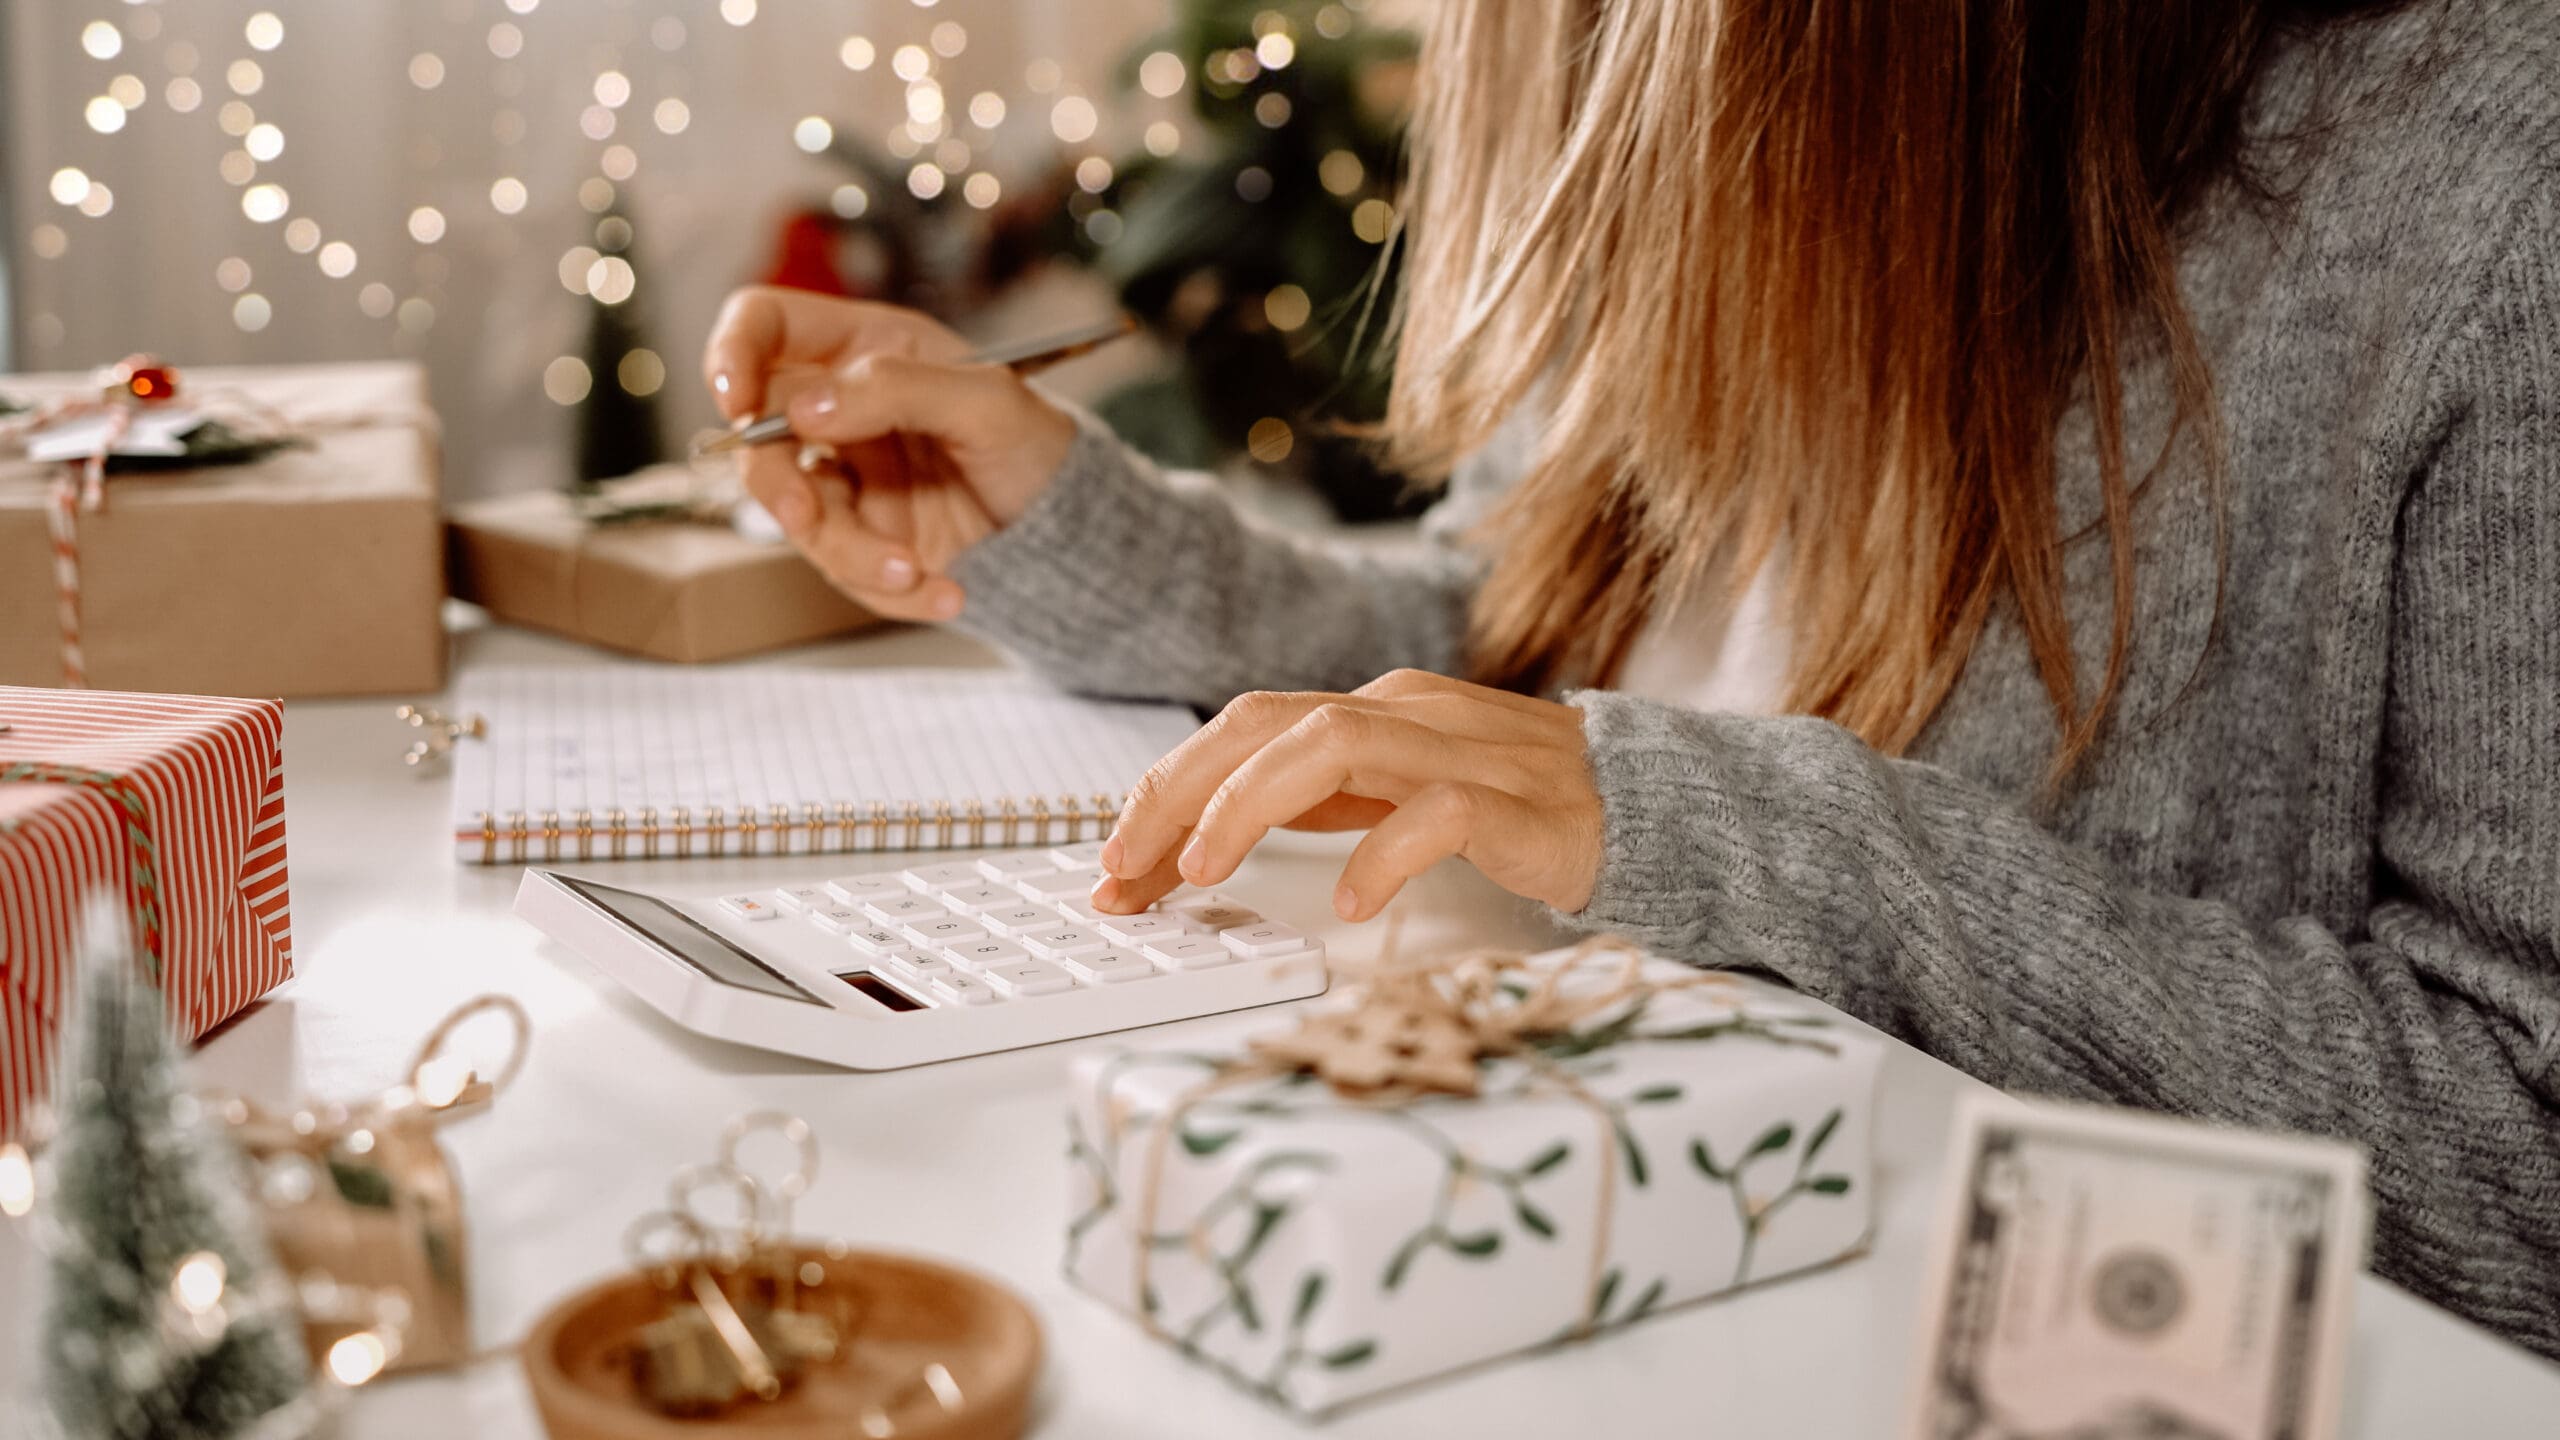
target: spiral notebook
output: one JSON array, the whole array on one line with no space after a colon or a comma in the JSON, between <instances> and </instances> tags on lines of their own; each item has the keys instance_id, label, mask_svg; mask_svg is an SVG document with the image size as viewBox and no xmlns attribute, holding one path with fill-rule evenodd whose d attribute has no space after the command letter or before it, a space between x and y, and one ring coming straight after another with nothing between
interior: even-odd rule
<instances>
[{"instance_id":1,"label":"spiral notebook","mask_svg":"<svg viewBox=\"0 0 2560 1440\"><path fill-rule=\"evenodd\" d=\"M1101 837L1116 815L1122 792L1197 726L1186 707L1074 698L1012 671L917 669L839 671L612 666L478 669L461 677L455 702L486 721L486 736L454 750L454 836L461 859L480 864L1064 844Z\"/></svg>"}]
</instances>

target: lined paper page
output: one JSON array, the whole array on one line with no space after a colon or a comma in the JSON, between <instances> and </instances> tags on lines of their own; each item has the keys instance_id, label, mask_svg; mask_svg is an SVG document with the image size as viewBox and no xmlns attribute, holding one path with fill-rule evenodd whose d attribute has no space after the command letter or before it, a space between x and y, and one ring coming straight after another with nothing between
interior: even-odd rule
<instances>
[{"instance_id":1,"label":"lined paper page","mask_svg":"<svg viewBox=\"0 0 2560 1440\"><path fill-rule=\"evenodd\" d=\"M1008 800L1019 808L1119 795L1196 727L1189 711L1177 706L1085 700L1006 671L927 669L832 671L613 666L566 668L498 667L466 672L456 688L459 709L486 717L489 738L457 747L454 767L456 840L466 858L546 858L485 854L487 834L603 825L616 812L634 827L651 811L662 826L681 810L690 825L704 825L715 808L727 826L782 810L796 821L812 806L869 814L873 806L997 814ZM788 848L806 848L808 836L793 833Z\"/></svg>"}]
</instances>

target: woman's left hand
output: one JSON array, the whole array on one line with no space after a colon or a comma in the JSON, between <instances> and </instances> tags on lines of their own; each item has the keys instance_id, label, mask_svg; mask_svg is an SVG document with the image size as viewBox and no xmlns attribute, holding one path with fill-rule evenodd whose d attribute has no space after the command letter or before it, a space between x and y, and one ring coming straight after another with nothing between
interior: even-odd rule
<instances>
[{"instance_id":1,"label":"woman's left hand","mask_svg":"<svg viewBox=\"0 0 2560 1440\"><path fill-rule=\"evenodd\" d=\"M1115 914L1140 911L1183 881L1206 887L1226 879L1272 828L1370 831L1352 852L1335 895L1336 913L1353 922L1375 916L1409 880L1448 856L1461 856L1510 891L1571 913L1591 898L1601 854L1602 809L1592 776L1579 709L1415 671L1396 671L1350 694L1254 692L1236 698L1216 719L1154 766L1128 797L1101 861L1108 875L1093 893L1096 907Z\"/></svg>"}]
</instances>

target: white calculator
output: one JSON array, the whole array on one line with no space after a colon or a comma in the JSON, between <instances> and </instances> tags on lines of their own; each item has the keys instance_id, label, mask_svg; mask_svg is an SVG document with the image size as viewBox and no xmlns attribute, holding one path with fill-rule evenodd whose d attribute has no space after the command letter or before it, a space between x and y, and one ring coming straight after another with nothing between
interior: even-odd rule
<instances>
[{"instance_id":1,"label":"white calculator","mask_svg":"<svg viewBox=\"0 0 2560 1440\"><path fill-rule=\"evenodd\" d=\"M889 1069L1194 1017L1319 994L1327 984L1321 941L1212 892L1178 891L1140 916L1098 914L1088 897L1100 875L1094 843L875 871L696 899L644 893L542 868L526 870L514 909L678 1024L706 1035L865 1071Z\"/></svg>"}]
</instances>

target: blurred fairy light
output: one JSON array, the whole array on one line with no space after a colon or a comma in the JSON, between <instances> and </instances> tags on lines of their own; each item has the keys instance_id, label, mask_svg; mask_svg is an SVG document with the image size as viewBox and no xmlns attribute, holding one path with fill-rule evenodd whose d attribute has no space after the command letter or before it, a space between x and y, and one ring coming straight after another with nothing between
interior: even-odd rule
<instances>
[{"instance_id":1,"label":"blurred fairy light","mask_svg":"<svg viewBox=\"0 0 2560 1440\"><path fill-rule=\"evenodd\" d=\"M286 246L296 254L308 254L319 245L322 237L320 228L317 222L307 217L298 217L287 224L283 233Z\"/></svg>"},{"instance_id":2,"label":"blurred fairy light","mask_svg":"<svg viewBox=\"0 0 2560 1440\"><path fill-rule=\"evenodd\" d=\"M654 394L664 385L667 371L664 361L652 349L640 348L627 352L616 367L616 381L626 393L643 398Z\"/></svg>"},{"instance_id":3,"label":"blurred fairy light","mask_svg":"<svg viewBox=\"0 0 2560 1440\"><path fill-rule=\"evenodd\" d=\"M636 272L629 261L618 255L601 255L591 266L586 279L587 294L604 305L618 305L631 298L636 288Z\"/></svg>"},{"instance_id":4,"label":"blurred fairy light","mask_svg":"<svg viewBox=\"0 0 2560 1440\"><path fill-rule=\"evenodd\" d=\"M400 329L411 334L423 334L432 327L435 319L435 311L433 305L423 298L414 296L401 302L398 308L396 322Z\"/></svg>"},{"instance_id":5,"label":"blurred fairy light","mask_svg":"<svg viewBox=\"0 0 2560 1440\"><path fill-rule=\"evenodd\" d=\"M843 41L838 52L840 61L848 70L859 72L869 70L876 58L875 47L869 39L859 35L851 35Z\"/></svg>"},{"instance_id":6,"label":"blurred fairy light","mask_svg":"<svg viewBox=\"0 0 2560 1440\"><path fill-rule=\"evenodd\" d=\"M26 1150L15 1141L0 1145L0 1215L21 1219L32 1211L35 1195L35 1184L32 1163Z\"/></svg>"},{"instance_id":7,"label":"blurred fairy light","mask_svg":"<svg viewBox=\"0 0 2560 1440\"><path fill-rule=\"evenodd\" d=\"M1107 158L1094 154L1079 161L1074 171L1077 184L1088 193L1099 194L1109 187L1114 177L1114 168Z\"/></svg>"},{"instance_id":8,"label":"blurred fairy light","mask_svg":"<svg viewBox=\"0 0 2560 1440\"><path fill-rule=\"evenodd\" d=\"M434 206L420 206L413 210L407 219L407 230L413 240L422 245L436 243L444 236L446 228L445 216Z\"/></svg>"},{"instance_id":9,"label":"blurred fairy light","mask_svg":"<svg viewBox=\"0 0 2560 1440\"><path fill-rule=\"evenodd\" d=\"M1239 198L1250 204L1257 204L1267 199L1273 189L1273 180L1269 171L1263 167L1257 165L1244 167L1235 177L1234 187Z\"/></svg>"},{"instance_id":10,"label":"blurred fairy light","mask_svg":"<svg viewBox=\"0 0 2560 1440\"><path fill-rule=\"evenodd\" d=\"M723 20L734 27L744 27L755 19L758 9L757 0L720 0L719 12Z\"/></svg>"},{"instance_id":11,"label":"blurred fairy light","mask_svg":"<svg viewBox=\"0 0 2560 1440\"><path fill-rule=\"evenodd\" d=\"M226 82L231 90L242 96L254 95L262 89L264 82L264 70L253 60L244 58L233 62L226 70Z\"/></svg>"},{"instance_id":12,"label":"blurred fairy light","mask_svg":"<svg viewBox=\"0 0 2560 1440\"><path fill-rule=\"evenodd\" d=\"M1025 71L1025 83L1030 90L1037 94L1046 94L1055 91L1063 79L1062 68L1053 60L1043 57L1035 59L1028 64Z\"/></svg>"},{"instance_id":13,"label":"blurred fairy light","mask_svg":"<svg viewBox=\"0 0 2560 1440\"><path fill-rule=\"evenodd\" d=\"M1349 33L1352 25L1352 15L1342 4L1329 3L1322 6L1315 15L1314 24L1318 34L1328 39L1340 39Z\"/></svg>"},{"instance_id":14,"label":"blurred fairy light","mask_svg":"<svg viewBox=\"0 0 2560 1440\"><path fill-rule=\"evenodd\" d=\"M615 112L602 104L591 104L583 110L580 117L580 130L591 140L602 141L610 138L615 132L617 124Z\"/></svg>"},{"instance_id":15,"label":"blurred fairy light","mask_svg":"<svg viewBox=\"0 0 2560 1440\"><path fill-rule=\"evenodd\" d=\"M901 79L912 82L924 78L931 68L931 59L922 47L912 44L899 47L894 53L891 62L892 71Z\"/></svg>"},{"instance_id":16,"label":"blurred fairy light","mask_svg":"<svg viewBox=\"0 0 2560 1440\"><path fill-rule=\"evenodd\" d=\"M170 80L164 89L164 100L172 110L182 114L192 113L200 106L202 99L201 87L191 78L180 76Z\"/></svg>"},{"instance_id":17,"label":"blurred fairy light","mask_svg":"<svg viewBox=\"0 0 2560 1440\"><path fill-rule=\"evenodd\" d=\"M170 1284L171 1292L178 1305L189 1314L203 1314L220 1303L227 1281L227 1267L221 1256L210 1251L197 1251L187 1256L174 1271Z\"/></svg>"},{"instance_id":18,"label":"blurred fairy light","mask_svg":"<svg viewBox=\"0 0 2560 1440\"><path fill-rule=\"evenodd\" d=\"M930 126L940 123L945 113L945 99L940 87L928 80L917 82L908 88L905 95L905 103L910 122L919 125Z\"/></svg>"},{"instance_id":19,"label":"blurred fairy light","mask_svg":"<svg viewBox=\"0 0 2560 1440\"><path fill-rule=\"evenodd\" d=\"M923 145L943 140L948 128L943 118L937 115L929 121L908 120L902 128L903 133L913 140L916 149Z\"/></svg>"},{"instance_id":20,"label":"blurred fairy light","mask_svg":"<svg viewBox=\"0 0 2560 1440\"><path fill-rule=\"evenodd\" d=\"M257 122L254 109L243 101L231 100L224 103L217 113L217 124L225 133L237 137L245 136Z\"/></svg>"},{"instance_id":21,"label":"blurred fairy light","mask_svg":"<svg viewBox=\"0 0 2560 1440\"><path fill-rule=\"evenodd\" d=\"M909 190L917 199L932 200L942 193L946 183L944 172L938 167L930 163L920 163L910 169L907 180Z\"/></svg>"},{"instance_id":22,"label":"blurred fairy light","mask_svg":"<svg viewBox=\"0 0 2560 1440\"><path fill-rule=\"evenodd\" d=\"M506 8L515 14L528 15L534 12L538 7L540 0L506 0Z\"/></svg>"},{"instance_id":23,"label":"blurred fairy light","mask_svg":"<svg viewBox=\"0 0 2560 1440\"><path fill-rule=\"evenodd\" d=\"M330 1374L340 1385L352 1388L363 1385L380 1374L389 1358L388 1350L381 1337L370 1331L361 1331L341 1338L329 1347L326 1364Z\"/></svg>"},{"instance_id":24,"label":"blurred fairy light","mask_svg":"<svg viewBox=\"0 0 2560 1440\"><path fill-rule=\"evenodd\" d=\"M1115 211L1105 208L1096 210L1083 220L1083 228L1088 239L1097 245L1107 246L1117 240L1123 232L1124 222Z\"/></svg>"},{"instance_id":25,"label":"blurred fairy light","mask_svg":"<svg viewBox=\"0 0 2560 1440\"><path fill-rule=\"evenodd\" d=\"M1264 316L1274 328L1284 332L1297 330L1309 320L1312 310L1310 298L1302 288L1294 284L1284 284L1274 288L1264 296Z\"/></svg>"},{"instance_id":26,"label":"blurred fairy light","mask_svg":"<svg viewBox=\"0 0 2560 1440\"><path fill-rule=\"evenodd\" d=\"M39 259L58 259L67 251L68 235L60 226L47 222L38 225L30 232L29 247ZM5 1156L5 1151L0 1151L0 1156Z\"/></svg>"},{"instance_id":27,"label":"blurred fairy light","mask_svg":"<svg viewBox=\"0 0 2560 1440\"><path fill-rule=\"evenodd\" d=\"M592 375L583 360L574 356L562 355L549 362L543 373L544 392L554 403L565 407L577 404L586 399L592 388Z\"/></svg>"},{"instance_id":28,"label":"blurred fairy light","mask_svg":"<svg viewBox=\"0 0 2560 1440\"><path fill-rule=\"evenodd\" d=\"M235 302L232 313L235 326L245 333L256 333L265 329L272 320L272 304L260 294L252 292L243 295Z\"/></svg>"},{"instance_id":29,"label":"blurred fairy light","mask_svg":"<svg viewBox=\"0 0 2560 1440\"><path fill-rule=\"evenodd\" d=\"M492 26L487 35L487 46L493 56L500 59L512 59L521 53L524 41L523 32L511 22L501 21Z\"/></svg>"},{"instance_id":30,"label":"blurred fairy light","mask_svg":"<svg viewBox=\"0 0 2560 1440\"><path fill-rule=\"evenodd\" d=\"M628 249L634 238L631 223L622 216L609 214L599 220L595 228L595 242L600 252L619 253Z\"/></svg>"},{"instance_id":31,"label":"blurred fairy light","mask_svg":"<svg viewBox=\"0 0 2560 1440\"><path fill-rule=\"evenodd\" d=\"M243 147L256 161L265 162L275 160L285 149L285 141L282 131L275 124L262 122L253 126L243 139Z\"/></svg>"},{"instance_id":32,"label":"blurred fairy light","mask_svg":"<svg viewBox=\"0 0 2560 1440\"><path fill-rule=\"evenodd\" d=\"M1360 189L1365 179L1365 166L1356 154L1346 149L1336 149L1326 153L1319 162L1318 173L1320 183L1330 194L1347 197Z\"/></svg>"},{"instance_id":33,"label":"blurred fairy light","mask_svg":"<svg viewBox=\"0 0 2560 1440\"><path fill-rule=\"evenodd\" d=\"M1159 99L1170 98L1179 93L1187 77L1187 70L1181 58L1171 51L1158 50L1148 55L1141 63L1139 70L1139 83L1146 93Z\"/></svg>"},{"instance_id":34,"label":"blurred fairy light","mask_svg":"<svg viewBox=\"0 0 2560 1440\"><path fill-rule=\"evenodd\" d=\"M1254 115L1258 122L1267 128L1277 129L1285 125L1291 116L1293 107L1288 97L1277 91L1268 91L1257 98L1254 108Z\"/></svg>"},{"instance_id":35,"label":"blurred fairy light","mask_svg":"<svg viewBox=\"0 0 2560 1440\"><path fill-rule=\"evenodd\" d=\"M127 118L127 110L110 96L99 95L87 102L84 112L86 122L92 130L102 134L113 134L123 129Z\"/></svg>"},{"instance_id":36,"label":"blurred fairy light","mask_svg":"<svg viewBox=\"0 0 2560 1440\"><path fill-rule=\"evenodd\" d=\"M662 133L670 136L680 134L690 125L690 109L683 100L671 97L660 101L655 108L653 116L656 126Z\"/></svg>"},{"instance_id":37,"label":"blurred fairy light","mask_svg":"<svg viewBox=\"0 0 2560 1440\"><path fill-rule=\"evenodd\" d=\"M832 125L822 117L811 115L802 117L793 127L792 135L794 144L802 151L813 154L824 151L833 141Z\"/></svg>"},{"instance_id":38,"label":"blurred fairy light","mask_svg":"<svg viewBox=\"0 0 2560 1440\"><path fill-rule=\"evenodd\" d=\"M688 39L688 31L683 21L676 16L663 16L653 22L650 32L653 44L662 52L672 53L682 48Z\"/></svg>"},{"instance_id":39,"label":"blurred fairy light","mask_svg":"<svg viewBox=\"0 0 2560 1440\"><path fill-rule=\"evenodd\" d=\"M263 52L275 50L284 38L284 25L273 12L261 11L251 15L245 23L244 30L246 41L252 48Z\"/></svg>"},{"instance_id":40,"label":"blurred fairy light","mask_svg":"<svg viewBox=\"0 0 2560 1440\"><path fill-rule=\"evenodd\" d=\"M92 58L103 60L115 58L123 49L123 35L113 23L103 20L95 20L84 27L81 33L82 48Z\"/></svg>"},{"instance_id":41,"label":"blurred fairy light","mask_svg":"<svg viewBox=\"0 0 2560 1440\"><path fill-rule=\"evenodd\" d=\"M92 187L92 182L84 172L75 167L64 167L54 172L49 182L49 194L58 204L76 207Z\"/></svg>"},{"instance_id":42,"label":"blurred fairy light","mask_svg":"<svg viewBox=\"0 0 2560 1440\"><path fill-rule=\"evenodd\" d=\"M637 152L627 145L617 144L608 147L600 157L599 168L606 177L616 181L627 181L635 174L638 166Z\"/></svg>"},{"instance_id":43,"label":"blurred fairy light","mask_svg":"<svg viewBox=\"0 0 2560 1440\"><path fill-rule=\"evenodd\" d=\"M242 194L241 207L245 216L253 222L264 224L281 219L290 208L289 194L280 186L272 183L261 183L249 187Z\"/></svg>"},{"instance_id":44,"label":"blurred fairy light","mask_svg":"<svg viewBox=\"0 0 2560 1440\"><path fill-rule=\"evenodd\" d=\"M1372 244L1383 243L1392 231L1395 220L1395 211L1389 202L1374 197L1363 201L1354 208L1351 217L1352 228L1359 239Z\"/></svg>"},{"instance_id":45,"label":"blurred fairy light","mask_svg":"<svg viewBox=\"0 0 2560 1440\"><path fill-rule=\"evenodd\" d=\"M1266 464L1277 464L1286 460L1294 447L1293 431L1286 421L1275 417L1262 417L1247 430L1247 451L1255 461Z\"/></svg>"},{"instance_id":46,"label":"blurred fairy light","mask_svg":"<svg viewBox=\"0 0 2560 1440\"><path fill-rule=\"evenodd\" d=\"M958 174L968 169L973 158L972 151L966 143L955 137L943 140L935 149L934 163L947 174Z\"/></svg>"},{"instance_id":47,"label":"blurred fairy light","mask_svg":"<svg viewBox=\"0 0 2560 1440\"><path fill-rule=\"evenodd\" d=\"M929 44L935 53L946 58L955 57L963 53L967 44L967 31L957 22L945 21L934 26L929 37Z\"/></svg>"},{"instance_id":48,"label":"blurred fairy light","mask_svg":"<svg viewBox=\"0 0 2560 1440\"><path fill-rule=\"evenodd\" d=\"M141 108L147 101L147 89L143 81L136 75L126 73L115 76L108 84L106 93L125 109L130 110Z\"/></svg>"},{"instance_id":49,"label":"blurred fairy light","mask_svg":"<svg viewBox=\"0 0 2560 1440\"><path fill-rule=\"evenodd\" d=\"M1051 128L1058 141L1069 144L1078 144L1090 139L1098 127L1098 115L1093 104L1082 96L1070 95L1059 99L1051 109Z\"/></svg>"},{"instance_id":50,"label":"blurred fairy light","mask_svg":"<svg viewBox=\"0 0 2560 1440\"><path fill-rule=\"evenodd\" d=\"M1149 125L1144 134L1144 145L1150 154L1160 158L1169 157L1178 151L1181 141L1180 127L1171 121L1158 121Z\"/></svg>"},{"instance_id":51,"label":"blurred fairy light","mask_svg":"<svg viewBox=\"0 0 2560 1440\"><path fill-rule=\"evenodd\" d=\"M102 183L92 182L88 189L79 202L77 207L84 216L98 218L108 214L113 209L113 196L109 188Z\"/></svg>"},{"instance_id":52,"label":"blurred fairy light","mask_svg":"<svg viewBox=\"0 0 2560 1440\"><path fill-rule=\"evenodd\" d=\"M433 90L439 86L445 77L446 69L441 57L432 52L420 52L412 57L407 68L408 77L413 85L420 90Z\"/></svg>"},{"instance_id":53,"label":"blurred fairy light","mask_svg":"<svg viewBox=\"0 0 2560 1440\"><path fill-rule=\"evenodd\" d=\"M995 205L1001 199L1001 184L997 176L987 172L981 171L969 175L963 185L963 195L970 205L979 209L987 209Z\"/></svg>"},{"instance_id":54,"label":"blurred fairy light","mask_svg":"<svg viewBox=\"0 0 2560 1440\"><path fill-rule=\"evenodd\" d=\"M366 284L359 292L358 303L362 312L369 317L379 319L389 316L392 312L394 304L394 294L388 286L379 282Z\"/></svg>"},{"instance_id":55,"label":"blurred fairy light","mask_svg":"<svg viewBox=\"0 0 2560 1440\"><path fill-rule=\"evenodd\" d=\"M246 185L255 177L257 166L253 158L244 149L234 149L225 153L218 165L218 171L225 181L235 186Z\"/></svg>"},{"instance_id":56,"label":"blurred fairy light","mask_svg":"<svg viewBox=\"0 0 2560 1440\"><path fill-rule=\"evenodd\" d=\"M562 285L572 293L581 296L587 294L587 275L601 257L597 250L583 245L570 248L562 255L557 272Z\"/></svg>"},{"instance_id":57,"label":"blurred fairy light","mask_svg":"<svg viewBox=\"0 0 2560 1440\"><path fill-rule=\"evenodd\" d=\"M594 83L593 92L597 102L610 108L618 109L629 101L632 91L631 83L624 74L616 70L606 70L598 75Z\"/></svg>"},{"instance_id":58,"label":"blurred fairy light","mask_svg":"<svg viewBox=\"0 0 2560 1440\"><path fill-rule=\"evenodd\" d=\"M1276 71L1287 67L1295 57L1295 43L1286 32L1276 31L1263 37L1255 46L1254 55L1263 68Z\"/></svg>"},{"instance_id":59,"label":"blurred fairy light","mask_svg":"<svg viewBox=\"0 0 2560 1440\"><path fill-rule=\"evenodd\" d=\"M912 126L901 125L889 131L883 143L891 155L900 159L913 159L920 151L923 143L913 132Z\"/></svg>"},{"instance_id":60,"label":"blurred fairy light","mask_svg":"<svg viewBox=\"0 0 2560 1440\"><path fill-rule=\"evenodd\" d=\"M353 273L358 261L357 253L352 246L342 241L333 241L320 248L317 263L323 274L333 279L343 279Z\"/></svg>"},{"instance_id":61,"label":"blurred fairy light","mask_svg":"<svg viewBox=\"0 0 2560 1440\"><path fill-rule=\"evenodd\" d=\"M869 203L868 193L860 186L849 183L837 186L830 196L830 208L839 218L850 220L861 218L867 211Z\"/></svg>"},{"instance_id":62,"label":"blurred fairy light","mask_svg":"<svg viewBox=\"0 0 2560 1440\"><path fill-rule=\"evenodd\" d=\"M514 215L520 213L525 207L528 197L526 186L517 177L507 176L493 182L489 191L492 208L502 215Z\"/></svg>"},{"instance_id":63,"label":"blurred fairy light","mask_svg":"<svg viewBox=\"0 0 2560 1440\"><path fill-rule=\"evenodd\" d=\"M983 129L994 129L1002 124L1007 110L1006 104L1002 96L992 91L981 91L972 97L968 106L969 117L974 124Z\"/></svg>"},{"instance_id":64,"label":"blurred fairy light","mask_svg":"<svg viewBox=\"0 0 2560 1440\"><path fill-rule=\"evenodd\" d=\"M235 294L247 289L253 278L252 268L247 261L237 256L230 256L219 262L215 270L216 283L224 291Z\"/></svg>"},{"instance_id":65,"label":"blurred fairy light","mask_svg":"<svg viewBox=\"0 0 2560 1440\"><path fill-rule=\"evenodd\" d=\"M576 194L581 206L591 214L602 214L613 206L618 193L612 182L600 176L592 176L582 181Z\"/></svg>"}]
</instances>

